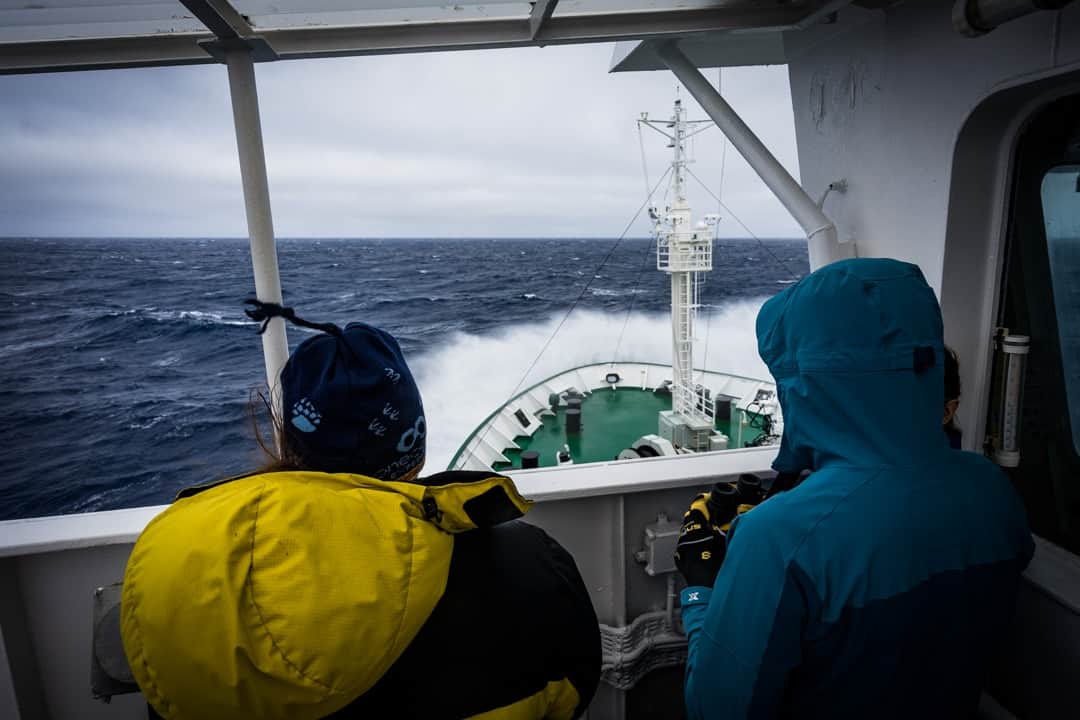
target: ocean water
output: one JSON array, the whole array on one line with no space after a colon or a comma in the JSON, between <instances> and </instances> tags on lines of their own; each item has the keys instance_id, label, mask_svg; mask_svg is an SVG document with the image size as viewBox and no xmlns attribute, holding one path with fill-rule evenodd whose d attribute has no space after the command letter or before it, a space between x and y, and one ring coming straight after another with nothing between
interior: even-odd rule
<instances>
[{"instance_id":1,"label":"ocean water","mask_svg":"<svg viewBox=\"0 0 1080 720\"><path fill-rule=\"evenodd\" d=\"M169 502L180 487L252 469L265 460L254 440L248 404L265 380L257 325L244 318L242 301L255 293L246 239L8 239L0 241L0 519L111 509ZM646 239L511 239L280 240L279 256L285 300L307 319L341 323L362 319L397 335L423 394L429 427L427 471L443 469L467 434L515 390L574 365L616 359L670 362L669 288ZM756 354L753 321L760 303L808 271L806 245L800 240L717 240L714 269L702 289L697 366L759 376L766 372ZM526 378L526 372L573 304L575 308ZM289 327L291 347L311 332Z\"/></svg>"}]
</instances>

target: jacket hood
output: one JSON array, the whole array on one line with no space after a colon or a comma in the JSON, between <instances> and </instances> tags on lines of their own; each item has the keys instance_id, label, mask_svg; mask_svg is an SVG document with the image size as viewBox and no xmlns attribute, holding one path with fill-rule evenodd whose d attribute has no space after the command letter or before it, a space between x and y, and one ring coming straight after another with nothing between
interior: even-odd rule
<instances>
[{"instance_id":1,"label":"jacket hood","mask_svg":"<svg viewBox=\"0 0 1080 720\"><path fill-rule=\"evenodd\" d=\"M425 484L382 481L358 475L294 471L251 475L191 490L151 522L139 538L128 561L123 584L121 634L130 667L147 700L163 717L208 720L249 717L313 720L333 714L373 686L412 641L445 590L455 534L521 516L529 507L508 478L487 473L442 473Z\"/></svg>"},{"instance_id":2,"label":"jacket hood","mask_svg":"<svg viewBox=\"0 0 1080 720\"><path fill-rule=\"evenodd\" d=\"M915 465L947 448L941 424L944 395L942 319L937 299L917 266L891 259L855 259L837 262L821 268L766 302L757 317L758 352L775 378L784 418L784 434L774 468L780 471L818 470L832 463L866 466Z\"/></svg>"}]
</instances>

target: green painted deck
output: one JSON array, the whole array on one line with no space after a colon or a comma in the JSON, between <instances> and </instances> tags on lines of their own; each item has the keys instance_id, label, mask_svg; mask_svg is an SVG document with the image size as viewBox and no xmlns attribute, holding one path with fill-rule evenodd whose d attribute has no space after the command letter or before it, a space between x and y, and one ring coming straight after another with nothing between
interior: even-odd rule
<instances>
[{"instance_id":1,"label":"green painted deck","mask_svg":"<svg viewBox=\"0 0 1080 720\"><path fill-rule=\"evenodd\" d=\"M650 390L623 387L614 390L606 388L596 390L582 401L582 430L580 434L568 436L565 431L565 408L560 407L556 415L542 417L543 426L531 437L521 436L514 439L522 450L508 450L504 452L512 463L496 463L493 469L500 471L520 467L520 453L526 450L539 451L541 468L556 465L556 453L568 444L575 463L610 461L644 435L658 433L658 412L671 409L672 402L670 394L658 394ZM716 428L729 436L729 417L717 419Z\"/></svg>"}]
</instances>

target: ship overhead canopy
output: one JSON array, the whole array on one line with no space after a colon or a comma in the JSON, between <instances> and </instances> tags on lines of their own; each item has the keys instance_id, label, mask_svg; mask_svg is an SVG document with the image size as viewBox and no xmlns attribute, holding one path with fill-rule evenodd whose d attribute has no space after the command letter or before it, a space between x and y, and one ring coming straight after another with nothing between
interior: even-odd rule
<instances>
[{"instance_id":1,"label":"ship overhead canopy","mask_svg":"<svg viewBox=\"0 0 1080 720\"><path fill-rule=\"evenodd\" d=\"M693 65L700 68L711 67L754 66L789 63L791 49L787 40L790 31L800 30L819 23L831 22L839 10L853 4L862 6L861 12L874 12L868 7L876 7L875 3L888 3L892 0L828 0L806 8L801 18L792 24L769 27L747 28L743 30L722 29L698 33L680 39L679 49ZM666 70L667 66L654 50L652 37L639 40L623 40L615 44L610 65L610 72Z\"/></svg>"},{"instance_id":2,"label":"ship overhead canopy","mask_svg":"<svg viewBox=\"0 0 1080 720\"><path fill-rule=\"evenodd\" d=\"M799 26L835 7L835 0L667 0L459 0L183 0L0 0L0 74L210 63L219 61L229 43L243 42L255 49L255 60L288 59L637 40L692 36L731 31L772 31Z\"/></svg>"}]
</instances>

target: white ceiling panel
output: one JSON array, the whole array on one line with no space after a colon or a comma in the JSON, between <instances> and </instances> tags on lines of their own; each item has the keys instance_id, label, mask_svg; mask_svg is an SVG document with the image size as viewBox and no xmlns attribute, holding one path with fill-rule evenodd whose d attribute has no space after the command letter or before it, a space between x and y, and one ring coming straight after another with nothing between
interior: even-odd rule
<instances>
[{"instance_id":1,"label":"white ceiling panel","mask_svg":"<svg viewBox=\"0 0 1080 720\"><path fill-rule=\"evenodd\" d=\"M523 0L495 0L479 3L471 2L448 3L444 0L381 0L362 2L348 2L344 0L322 0L310 3L298 2L267 2L263 0L237 0L233 3L239 12L248 18L255 30L270 30L357 27L379 25L514 18L523 19L529 16L532 4Z\"/></svg>"},{"instance_id":2,"label":"white ceiling panel","mask_svg":"<svg viewBox=\"0 0 1080 720\"><path fill-rule=\"evenodd\" d=\"M175 33L206 32L206 28L179 1L115 0L108 2L94 2L87 0L16 2L12 0L0 0L0 42L19 42L77 38L114 37Z\"/></svg>"}]
</instances>

